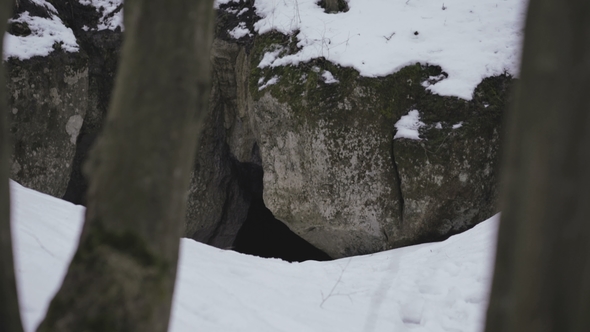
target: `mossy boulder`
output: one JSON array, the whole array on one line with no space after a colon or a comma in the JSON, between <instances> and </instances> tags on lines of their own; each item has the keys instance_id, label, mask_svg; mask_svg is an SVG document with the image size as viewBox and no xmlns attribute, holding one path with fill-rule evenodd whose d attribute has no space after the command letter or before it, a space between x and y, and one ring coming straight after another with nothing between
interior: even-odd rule
<instances>
[{"instance_id":1,"label":"mossy boulder","mask_svg":"<svg viewBox=\"0 0 590 332\"><path fill-rule=\"evenodd\" d=\"M446 77L441 68L424 64L411 65L389 76L378 78L361 77L356 70L337 66L321 58L296 66L258 67L266 52L278 52L279 56L298 51L293 37L272 33L257 37L251 53L251 70L249 90L252 101L251 111L264 169L264 200L267 207L294 232L335 258L375 252L404 245L443 238L468 228L490 216L496 211L495 205L499 136L502 112L512 77L504 76L486 79L477 88L472 101L434 95L424 87ZM418 110L424 123L420 133L421 140L395 139L397 121L411 110ZM460 123L461 128L452 129Z\"/></svg>"},{"instance_id":2,"label":"mossy boulder","mask_svg":"<svg viewBox=\"0 0 590 332\"><path fill-rule=\"evenodd\" d=\"M400 244L440 239L467 229L497 212L497 196L498 164L502 115L512 79L508 76L504 75L485 79L475 90L473 100L468 102L457 99L448 99L442 103L419 102L414 106L421 111L421 121L425 123L420 132L422 140L396 139L393 144L401 183L401 190L404 201L403 218L404 238L399 239Z\"/></svg>"},{"instance_id":3,"label":"mossy boulder","mask_svg":"<svg viewBox=\"0 0 590 332\"><path fill-rule=\"evenodd\" d=\"M26 186L60 198L66 191L73 163L77 139L87 111L88 83L88 60L85 54L55 51L45 57L36 57L23 61L10 57L6 62L8 75L7 84L9 96L9 115L12 143L11 178Z\"/></svg>"}]
</instances>

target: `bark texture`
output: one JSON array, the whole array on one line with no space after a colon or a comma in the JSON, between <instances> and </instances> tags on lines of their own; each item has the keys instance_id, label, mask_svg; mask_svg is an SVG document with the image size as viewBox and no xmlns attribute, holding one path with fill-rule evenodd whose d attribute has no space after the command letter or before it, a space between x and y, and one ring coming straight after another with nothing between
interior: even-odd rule
<instances>
[{"instance_id":1,"label":"bark texture","mask_svg":"<svg viewBox=\"0 0 590 332\"><path fill-rule=\"evenodd\" d=\"M0 66L0 331L5 332L17 332L22 330L15 279L11 235L10 215L9 174L9 154L7 115L8 114L4 64L3 62ZM0 0L0 23L0 36L3 36L6 28L6 23L12 10L13 0ZM3 44L0 42L0 55L3 54Z\"/></svg>"},{"instance_id":2,"label":"bark texture","mask_svg":"<svg viewBox=\"0 0 590 332\"><path fill-rule=\"evenodd\" d=\"M125 4L125 39L114 93L103 133L91 154L86 170L90 182L86 219L79 246L60 290L52 302L39 331L167 331L177 264L179 240L184 226L186 192L202 120L206 111L210 84L209 53L212 36L212 0L127 0Z\"/></svg>"},{"instance_id":3,"label":"bark texture","mask_svg":"<svg viewBox=\"0 0 590 332\"><path fill-rule=\"evenodd\" d=\"M590 332L590 221L590 93L590 2L583 0L531 0L526 24L521 76L515 95L515 103L507 120L507 136L503 172L503 211L499 234L495 272L486 328L487 332L546 331Z\"/></svg>"}]
</instances>

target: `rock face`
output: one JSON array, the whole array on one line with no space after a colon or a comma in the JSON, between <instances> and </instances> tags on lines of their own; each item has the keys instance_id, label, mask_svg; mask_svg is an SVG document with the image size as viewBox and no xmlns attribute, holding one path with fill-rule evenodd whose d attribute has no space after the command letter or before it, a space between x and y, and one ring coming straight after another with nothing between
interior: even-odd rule
<instances>
[{"instance_id":1,"label":"rock face","mask_svg":"<svg viewBox=\"0 0 590 332\"><path fill-rule=\"evenodd\" d=\"M84 52L72 52L73 45L69 45L69 51L62 49L61 42L56 41L48 56L37 56L21 60L15 57L9 58L6 62L8 74L7 86L10 98L9 102L11 111L9 116L12 139L11 177L26 186L59 197L65 193L73 163L77 140L87 112L88 86L88 58ZM32 16L43 22L50 22L54 24L62 24L58 17L52 20L56 13L51 9L30 1L21 1L14 17ZM23 19L11 22L9 33L24 38L32 34L40 35L39 31L33 31ZM39 49L43 46L33 45Z\"/></svg>"},{"instance_id":2,"label":"rock face","mask_svg":"<svg viewBox=\"0 0 590 332\"><path fill-rule=\"evenodd\" d=\"M231 247L241 226L246 218L250 201L251 174L257 168L261 171L259 158L254 148L255 142L244 114L246 102L245 88L247 80L247 66L244 49L216 38L213 44L211 55L213 71L213 85L211 95L210 110L201 139L189 192L185 234L199 241L224 248Z\"/></svg>"},{"instance_id":3,"label":"rock face","mask_svg":"<svg viewBox=\"0 0 590 332\"><path fill-rule=\"evenodd\" d=\"M88 56L88 94L86 101L87 113L77 141L72 170L69 176L68 188L62 198L77 204L84 204L87 185L82 169L88 153L95 139L101 130L108 106L113 88L122 41L122 25L120 21L122 17L122 0L113 0L108 2L109 8L100 7L95 8L92 2L85 6L78 1L69 1L55 2L55 6L63 21L72 29L81 48ZM98 7L101 2L96 2Z\"/></svg>"},{"instance_id":4,"label":"rock face","mask_svg":"<svg viewBox=\"0 0 590 332\"><path fill-rule=\"evenodd\" d=\"M244 21L250 32L256 19L251 1L220 5L216 35L211 54L213 82L208 119L201 138L189 191L185 236L222 248L232 247L254 201L264 200L264 205L296 234L334 258L370 253L419 242L441 239L471 227L496 212L496 186L500 123L512 78L505 76L486 78L476 89L471 101L431 94L425 87L446 77L440 67L418 64L406 67L394 74L380 78L361 77L354 69L339 67L321 58L294 66L258 68L259 63L267 51L295 52L298 46L292 37L274 33L259 36L246 34L236 39L229 32ZM8 59L14 143L13 178L25 185L77 203L83 203L86 184L81 170L86 154L102 126L114 80L121 41L121 29L112 17L122 8L95 8L75 2L54 4L60 17L74 32L81 51L69 53L57 50L48 56L21 61ZM400 134L399 120L410 113L417 115L414 140Z\"/></svg>"},{"instance_id":5,"label":"rock face","mask_svg":"<svg viewBox=\"0 0 590 332\"><path fill-rule=\"evenodd\" d=\"M253 116L264 169L264 198L266 206L293 231L334 258L367 253L424 241L440 239L471 227L495 212L497 154L501 116L511 78L505 76L487 79L479 85L472 101L433 95L424 88L428 80L445 74L440 68L416 64L384 78L361 78L356 71L335 66L327 61L317 60L294 67L256 68L266 52L279 49L289 50L291 41L287 36L269 34L258 37L252 53L250 88ZM395 139L397 121L412 110L417 110L421 116L420 140L401 138Z\"/></svg>"}]
</instances>

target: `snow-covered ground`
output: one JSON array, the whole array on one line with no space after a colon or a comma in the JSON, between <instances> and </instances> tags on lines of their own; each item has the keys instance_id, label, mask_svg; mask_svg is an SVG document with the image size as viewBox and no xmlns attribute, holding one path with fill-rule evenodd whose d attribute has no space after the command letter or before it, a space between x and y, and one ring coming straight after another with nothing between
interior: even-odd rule
<instances>
[{"instance_id":1,"label":"snow-covered ground","mask_svg":"<svg viewBox=\"0 0 590 332\"><path fill-rule=\"evenodd\" d=\"M416 62L440 66L450 76L426 88L437 94L456 96L470 100L474 89L483 78L507 73L516 76L518 72L523 23L527 0L347 0L350 10L344 13L328 14L317 5L318 0L255 0L255 11L262 19L253 26L260 35L274 30L286 34L296 33L300 50L294 54L274 57L272 62L260 65L278 66L296 64L316 58L323 57L336 64L357 69L361 75L371 77L388 75ZM236 39L251 33L239 22L232 34ZM237 3L241 0L217 0L217 4Z\"/></svg>"},{"instance_id":2,"label":"snow-covered ground","mask_svg":"<svg viewBox=\"0 0 590 332\"><path fill-rule=\"evenodd\" d=\"M488 296L497 222L497 216L464 233L454 236L443 242L418 245L370 255L347 258L328 262L316 262L290 263L276 259L266 259L215 248L187 239L182 239L180 262L170 328L172 332L191 331L384 331L475 332L481 330ZM60 284L75 249L83 218L84 208L31 190L11 182L13 227L18 285L25 331L33 331L44 315L50 300Z\"/></svg>"}]
</instances>

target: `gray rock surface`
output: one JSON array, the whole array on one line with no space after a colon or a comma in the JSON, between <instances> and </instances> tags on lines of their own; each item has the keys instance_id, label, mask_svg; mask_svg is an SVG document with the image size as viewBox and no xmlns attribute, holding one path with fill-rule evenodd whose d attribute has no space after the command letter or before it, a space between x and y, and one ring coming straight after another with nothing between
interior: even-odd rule
<instances>
[{"instance_id":1,"label":"gray rock surface","mask_svg":"<svg viewBox=\"0 0 590 332\"><path fill-rule=\"evenodd\" d=\"M213 71L213 86L211 94L210 110L204 130L201 138L189 191L185 235L206 243L224 248L231 247L241 226L246 218L251 197L252 186L257 186L252 181L257 168L261 173L260 162L247 110L248 63L244 48L217 38L213 44L211 55Z\"/></svg>"},{"instance_id":2,"label":"gray rock surface","mask_svg":"<svg viewBox=\"0 0 590 332\"><path fill-rule=\"evenodd\" d=\"M380 251L388 248L388 238L395 235L400 200L391 152L391 122L370 107L363 106L360 102L363 92L359 89L342 102L342 108L338 108L337 103L324 108L322 104L308 103L305 115L297 114L289 104L280 102L268 92L253 104L259 131L259 140L264 172L264 202L278 219L286 223L294 232L333 257L339 257Z\"/></svg>"},{"instance_id":3,"label":"gray rock surface","mask_svg":"<svg viewBox=\"0 0 590 332\"><path fill-rule=\"evenodd\" d=\"M448 111L428 110L423 113L423 120L426 124L421 133L422 140L395 139L393 145L401 182L401 191L404 203L403 215L404 237L399 240L402 244L441 238L467 229L497 212L496 200L497 196L498 166L502 112L504 108L511 79L504 76L486 79L476 88L474 100L459 108L449 107Z\"/></svg>"}]
</instances>

